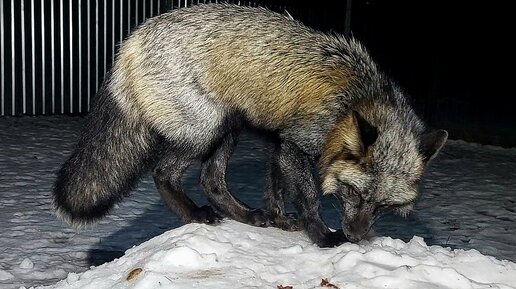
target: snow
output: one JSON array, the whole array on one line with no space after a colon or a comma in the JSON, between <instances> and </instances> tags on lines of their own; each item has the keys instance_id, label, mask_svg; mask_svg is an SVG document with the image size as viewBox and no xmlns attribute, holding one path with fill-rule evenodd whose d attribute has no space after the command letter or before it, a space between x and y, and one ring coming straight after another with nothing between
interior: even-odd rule
<instances>
[{"instance_id":1,"label":"snow","mask_svg":"<svg viewBox=\"0 0 516 289\"><path fill-rule=\"evenodd\" d=\"M157 280L165 284L185 284L191 287L202 282L202 288L225 288L224 282L234 281L233 287L275 288L279 285L292 285L296 288L318 288L323 278L342 288L374 288L386 285L392 288L464 288L482 288L491 284L495 288L516 287L514 264L516 254L516 149L505 149L451 140L429 169L424 182L422 195L413 213L406 219L387 215L374 226L377 237L357 244L347 244L335 249L319 249L312 245L302 233L289 233L270 228L255 228L228 221L218 227L195 225L182 226L176 216L168 211L159 196L150 177L144 178L138 188L104 219L96 225L81 231L75 231L57 219L52 211L50 194L55 172L69 154L83 122L81 117L47 117L0 118L0 275L0 288L5 289L55 284L61 279L60 288L69 283L78 288L82 281L95 277L99 287L107 281L119 284L134 269L143 268L128 284L151 287ZM256 137L244 135L231 161L228 174L230 189L245 202L254 207L261 207L266 156L264 146ZM198 184L198 165L184 175L185 188L197 203L204 204L206 200ZM332 200L324 198L323 203L323 217L333 227L339 227L339 215L332 205Z\"/></svg>"},{"instance_id":2,"label":"snow","mask_svg":"<svg viewBox=\"0 0 516 289\"><path fill-rule=\"evenodd\" d=\"M280 285L296 288L319 288L322 279L327 279L336 286L342 288L512 288L516 288L516 264L508 261L500 261L492 257L485 256L475 250L452 250L438 246L427 246L421 237L413 237L408 243L388 237L377 237L355 244L348 243L332 249L317 248L302 232L285 232L278 229L253 227L233 221L226 220L223 224L216 226L190 224L167 232L127 251L123 257L80 274L70 273L67 279L47 288L61 289L94 288L220 288L276 288Z\"/></svg>"},{"instance_id":3,"label":"snow","mask_svg":"<svg viewBox=\"0 0 516 289\"><path fill-rule=\"evenodd\" d=\"M20 263L19 268L24 269L32 269L34 266L33 262L28 258L26 258Z\"/></svg>"}]
</instances>

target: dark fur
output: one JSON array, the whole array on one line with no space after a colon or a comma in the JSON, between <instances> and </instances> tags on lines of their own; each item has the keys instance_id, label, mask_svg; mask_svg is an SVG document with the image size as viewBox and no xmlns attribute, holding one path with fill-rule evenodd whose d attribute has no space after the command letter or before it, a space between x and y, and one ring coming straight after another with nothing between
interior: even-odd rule
<instances>
[{"instance_id":1,"label":"dark fur","mask_svg":"<svg viewBox=\"0 0 516 289\"><path fill-rule=\"evenodd\" d=\"M88 116L78 143L72 154L57 173L54 189L54 200L58 213L66 220L79 226L102 217L119 201L133 189L142 175L148 170L151 164L152 154L150 147L154 146L157 137L138 120L131 120L126 118L115 105L108 89L104 84L99 91L93 105L94 109ZM139 139L144 139L148 146L143 146Z\"/></svg>"}]
</instances>

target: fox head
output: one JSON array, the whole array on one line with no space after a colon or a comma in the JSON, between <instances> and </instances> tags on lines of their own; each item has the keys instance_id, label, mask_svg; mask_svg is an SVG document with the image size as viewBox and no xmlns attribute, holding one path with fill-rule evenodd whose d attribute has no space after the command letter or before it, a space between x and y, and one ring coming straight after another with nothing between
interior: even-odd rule
<instances>
[{"instance_id":1,"label":"fox head","mask_svg":"<svg viewBox=\"0 0 516 289\"><path fill-rule=\"evenodd\" d=\"M341 204L343 212L342 228L347 238L351 241L356 242L362 239L377 218L388 212L394 212L404 216L409 213L418 197L418 188L425 168L429 161L434 158L446 141L448 134L444 129L422 134L423 129L421 124L417 118L411 114L396 113L393 109L383 108L382 116L374 115L365 110L363 115L355 111L351 111L339 120L328 137L320 161L320 168L323 194L334 194ZM369 121L362 116L368 115Z\"/></svg>"}]
</instances>

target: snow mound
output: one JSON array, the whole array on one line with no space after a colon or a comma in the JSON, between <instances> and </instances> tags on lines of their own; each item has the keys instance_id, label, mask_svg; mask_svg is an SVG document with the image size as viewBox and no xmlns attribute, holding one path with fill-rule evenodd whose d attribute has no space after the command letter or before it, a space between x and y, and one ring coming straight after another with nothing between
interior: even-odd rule
<instances>
[{"instance_id":1,"label":"snow mound","mask_svg":"<svg viewBox=\"0 0 516 289\"><path fill-rule=\"evenodd\" d=\"M322 278L340 288L516 288L516 264L506 260L502 261L482 254L475 250L452 250L438 246L427 246L422 238L415 237L407 243L387 237L376 237L358 244L346 243L337 248L327 249L317 248L302 232L287 232L272 228L258 228L228 220L217 226L211 226L199 224L189 224L167 232L127 251L123 257L80 274L69 273L67 279L47 288L89 288L93 289L116 288L279 288L286 285L295 288L321 288ZM336 288L326 284L327 288Z\"/></svg>"}]
</instances>

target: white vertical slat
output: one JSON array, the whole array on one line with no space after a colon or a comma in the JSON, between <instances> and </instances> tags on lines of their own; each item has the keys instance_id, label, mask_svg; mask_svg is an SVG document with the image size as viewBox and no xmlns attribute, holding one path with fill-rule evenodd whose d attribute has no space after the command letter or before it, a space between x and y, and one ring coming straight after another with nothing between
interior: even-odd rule
<instances>
[{"instance_id":1,"label":"white vertical slat","mask_svg":"<svg viewBox=\"0 0 516 289\"><path fill-rule=\"evenodd\" d=\"M69 40L69 47L70 59L69 57L70 65L70 75L69 82L70 80L69 98L70 102L69 107L70 111L68 112L73 113L73 64L73 1L70 1L69 6L69 35L70 39Z\"/></svg>"},{"instance_id":2,"label":"white vertical slat","mask_svg":"<svg viewBox=\"0 0 516 289\"><path fill-rule=\"evenodd\" d=\"M114 62L115 48L116 41L115 32L115 0L111 0L112 2L112 22L111 20L112 28L112 34L111 38L112 40L111 59L111 68Z\"/></svg>"},{"instance_id":3,"label":"white vertical slat","mask_svg":"<svg viewBox=\"0 0 516 289\"><path fill-rule=\"evenodd\" d=\"M143 6L142 10L143 14L143 18L142 22L144 22L146 19L146 0L143 0Z\"/></svg>"},{"instance_id":4,"label":"white vertical slat","mask_svg":"<svg viewBox=\"0 0 516 289\"><path fill-rule=\"evenodd\" d=\"M15 19L14 4L14 0L11 0L11 63L12 61L11 73L12 87L11 96L12 102L11 106L12 112L11 110L11 115L15 115L15 93L16 83L15 81L16 77L15 72L16 74L15 67L16 66L15 59Z\"/></svg>"},{"instance_id":5,"label":"white vertical slat","mask_svg":"<svg viewBox=\"0 0 516 289\"><path fill-rule=\"evenodd\" d=\"M88 111L90 110L91 80L91 5L90 1L86 1L87 9L87 64L86 62L87 68L87 103L86 110Z\"/></svg>"},{"instance_id":6,"label":"white vertical slat","mask_svg":"<svg viewBox=\"0 0 516 289\"><path fill-rule=\"evenodd\" d=\"M45 10L44 6L45 0L42 0L41 3L41 65L42 87L41 99L42 105L42 114L46 114L46 80L45 74L46 76L45 47L45 19L44 10Z\"/></svg>"},{"instance_id":7,"label":"white vertical slat","mask_svg":"<svg viewBox=\"0 0 516 289\"><path fill-rule=\"evenodd\" d=\"M123 4L124 0L121 0L119 1L120 9L119 13L120 11L119 18L120 16L119 29L119 43L121 43L123 39Z\"/></svg>"},{"instance_id":8,"label":"white vertical slat","mask_svg":"<svg viewBox=\"0 0 516 289\"><path fill-rule=\"evenodd\" d=\"M139 10L138 0L136 0L135 5L135 26L136 28L139 24L139 18L138 11L139 13L138 9Z\"/></svg>"},{"instance_id":9,"label":"white vertical slat","mask_svg":"<svg viewBox=\"0 0 516 289\"><path fill-rule=\"evenodd\" d=\"M55 23L54 0L51 0L51 66L52 70L51 75L52 73L52 87L51 100L52 106L51 111L53 115L55 112L55 59L56 61L55 52Z\"/></svg>"},{"instance_id":10,"label":"white vertical slat","mask_svg":"<svg viewBox=\"0 0 516 289\"><path fill-rule=\"evenodd\" d=\"M60 107L61 109L60 111L62 115L64 112L64 17L63 0L60 0L59 8L60 10L59 20L60 24L60 69L60 77L61 91L60 89L61 97L61 103Z\"/></svg>"},{"instance_id":11,"label":"white vertical slat","mask_svg":"<svg viewBox=\"0 0 516 289\"><path fill-rule=\"evenodd\" d=\"M26 55L25 26L25 0L21 0L21 34L21 45L22 67L22 113L25 114L26 112L26 99L27 95L26 82Z\"/></svg>"},{"instance_id":12,"label":"white vertical slat","mask_svg":"<svg viewBox=\"0 0 516 289\"><path fill-rule=\"evenodd\" d=\"M34 13L35 15L34 6L34 0L31 0L31 50L32 62L31 60L32 66L32 79L31 77L32 83L32 115L36 114L36 98L35 79L35 60L36 62L35 53L35 18Z\"/></svg>"},{"instance_id":13,"label":"white vertical slat","mask_svg":"<svg viewBox=\"0 0 516 289\"><path fill-rule=\"evenodd\" d=\"M78 63L78 112L81 113L82 111L82 24L82 0L78 0L78 58L79 56Z\"/></svg>"},{"instance_id":14,"label":"white vertical slat","mask_svg":"<svg viewBox=\"0 0 516 289\"><path fill-rule=\"evenodd\" d=\"M99 17L98 0L96 0L95 9L95 35L96 39L95 46L95 56L96 54L95 61L95 95L98 90L99 70L98 52L99 46L99 29L98 25Z\"/></svg>"}]
</instances>

